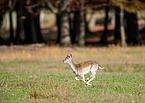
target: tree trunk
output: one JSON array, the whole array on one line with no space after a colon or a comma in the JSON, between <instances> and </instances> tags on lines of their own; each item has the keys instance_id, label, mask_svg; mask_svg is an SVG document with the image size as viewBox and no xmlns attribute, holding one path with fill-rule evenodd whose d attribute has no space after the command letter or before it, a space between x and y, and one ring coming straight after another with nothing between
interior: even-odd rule
<instances>
[{"instance_id":1,"label":"tree trunk","mask_svg":"<svg viewBox=\"0 0 145 103\"><path fill-rule=\"evenodd\" d=\"M3 17L0 13L0 35L3 31Z\"/></svg>"},{"instance_id":2,"label":"tree trunk","mask_svg":"<svg viewBox=\"0 0 145 103\"><path fill-rule=\"evenodd\" d=\"M105 8L105 16L104 25L104 29L103 33L101 37L101 41L100 42L104 44L107 44L107 37L108 27L109 13L109 7L107 5ZM109 3L109 0L106 2Z\"/></svg>"},{"instance_id":3,"label":"tree trunk","mask_svg":"<svg viewBox=\"0 0 145 103\"><path fill-rule=\"evenodd\" d=\"M47 5L51 11L55 14L56 14L56 20L57 18L56 22L58 29L57 43L59 43L61 45L66 46L71 45L70 31L69 18L68 8L70 3L71 3L72 0L63 0L59 1L57 5L58 5L58 11L56 11L56 10L52 4L49 0L44 0L47 4Z\"/></svg>"},{"instance_id":4,"label":"tree trunk","mask_svg":"<svg viewBox=\"0 0 145 103\"><path fill-rule=\"evenodd\" d=\"M26 33L25 31L26 35L26 42L29 43L39 43L43 42L42 34L41 34L40 30L39 15L35 16L32 14L28 14L25 22L26 23L25 26Z\"/></svg>"},{"instance_id":5,"label":"tree trunk","mask_svg":"<svg viewBox=\"0 0 145 103\"><path fill-rule=\"evenodd\" d=\"M130 13L126 12L127 26L127 42L130 44L134 44L132 45L137 44L139 43L139 34L137 20L138 22L137 13Z\"/></svg>"},{"instance_id":6,"label":"tree trunk","mask_svg":"<svg viewBox=\"0 0 145 103\"><path fill-rule=\"evenodd\" d=\"M84 13L85 15L84 10L84 0L81 0L81 8L80 17L81 15L80 20L81 20L80 27L80 32L78 44L80 46L84 46L85 44L85 22Z\"/></svg>"},{"instance_id":7,"label":"tree trunk","mask_svg":"<svg viewBox=\"0 0 145 103\"><path fill-rule=\"evenodd\" d=\"M68 12L64 11L61 15L61 34L60 39L61 37L60 44L60 45L67 46L71 45L70 31L69 33L70 29L69 24L69 19Z\"/></svg>"},{"instance_id":8,"label":"tree trunk","mask_svg":"<svg viewBox=\"0 0 145 103\"><path fill-rule=\"evenodd\" d=\"M41 31L40 26L40 20L39 16L40 18L39 10L37 9L40 9L36 6L34 7L30 10L31 9L26 9L26 14L25 25L25 29L26 43L39 43L43 42L43 38L40 29ZM36 0L27 0L26 2L26 6L27 8L31 7L31 6L36 4L37 3Z\"/></svg>"},{"instance_id":9,"label":"tree trunk","mask_svg":"<svg viewBox=\"0 0 145 103\"><path fill-rule=\"evenodd\" d=\"M57 32L57 44L60 44L61 38L61 15L62 14L58 13L56 15L56 24L58 29Z\"/></svg>"},{"instance_id":10,"label":"tree trunk","mask_svg":"<svg viewBox=\"0 0 145 103\"><path fill-rule=\"evenodd\" d=\"M24 4L25 0L17 0L16 6L17 18L17 24L16 37L16 41L20 42L24 42L25 40L25 32L24 23L26 16L25 18L24 9Z\"/></svg>"},{"instance_id":11,"label":"tree trunk","mask_svg":"<svg viewBox=\"0 0 145 103\"><path fill-rule=\"evenodd\" d=\"M127 46L126 41L125 35L124 24L124 11L121 7L120 16L120 24L121 38L121 45L122 47L126 47Z\"/></svg>"},{"instance_id":12,"label":"tree trunk","mask_svg":"<svg viewBox=\"0 0 145 103\"><path fill-rule=\"evenodd\" d=\"M74 12L73 24L72 27L73 25L73 30L71 31L72 33L72 43L75 44L73 43L78 43L78 40L80 32L80 10L79 12L78 10Z\"/></svg>"},{"instance_id":13,"label":"tree trunk","mask_svg":"<svg viewBox=\"0 0 145 103\"><path fill-rule=\"evenodd\" d=\"M89 21L87 21L87 13L84 14L85 27L85 33L90 33L89 26Z\"/></svg>"},{"instance_id":14,"label":"tree trunk","mask_svg":"<svg viewBox=\"0 0 145 103\"><path fill-rule=\"evenodd\" d=\"M115 40L120 40L121 39L120 28L120 9L121 8L117 7L115 9L115 24L114 37Z\"/></svg>"},{"instance_id":15,"label":"tree trunk","mask_svg":"<svg viewBox=\"0 0 145 103\"><path fill-rule=\"evenodd\" d=\"M27 24L25 24L26 36L26 43L37 43L38 42L37 37L35 26L34 22L34 18L33 14L28 13L25 23Z\"/></svg>"},{"instance_id":16,"label":"tree trunk","mask_svg":"<svg viewBox=\"0 0 145 103\"><path fill-rule=\"evenodd\" d=\"M68 46L71 45L70 31L69 18L68 7L70 3L70 1L66 0L61 1L62 4L60 6L60 11L59 11L61 18L60 23L61 21L60 27L61 25L60 30L61 34L60 35L60 45L64 46Z\"/></svg>"},{"instance_id":17,"label":"tree trunk","mask_svg":"<svg viewBox=\"0 0 145 103\"><path fill-rule=\"evenodd\" d=\"M9 0L9 9L10 7L9 11L9 15L10 27L10 41L12 41L13 43L14 35L13 25L12 16L12 0Z\"/></svg>"},{"instance_id":18,"label":"tree trunk","mask_svg":"<svg viewBox=\"0 0 145 103\"><path fill-rule=\"evenodd\" d=\"M37 14L34 20L35 24L35 27L37 34L38 43L43 43L44 41L41 31L40 24L40 13L38 16Z\"/></svg>"}]
</instances>

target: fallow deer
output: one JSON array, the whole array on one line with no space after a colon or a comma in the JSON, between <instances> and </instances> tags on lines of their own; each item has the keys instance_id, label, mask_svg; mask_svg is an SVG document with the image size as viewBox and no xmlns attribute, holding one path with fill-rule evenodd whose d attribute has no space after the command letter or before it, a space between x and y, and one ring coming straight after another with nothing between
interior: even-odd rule
<instances>
[{"instance_id":1,"label":"fallow deer","mask_svg":"<svg viewBox=\"0 0 145 103\"><path fill-rule=\"evenodd\" d=\"M99 69L97 68L101 69L104 69L104 67L100 67L98 63L95 61L89 61L83 62L79 64L74 64L72 60L72 55L71 53L69 57L67 54L67 56L63 61L64 63L68 63L75 74L76 75L75 79L78 80L82 80L84 82L88 85L92 85L93 84L89 84L95 77L96 71ZM91 76L87 78L87 82L86 83L84 75L88 73L91 72L92 74L93 75L89 75ZM78 75L79 75L83 78L82 79L78 79Z\"/></svg>"}]
</instances>

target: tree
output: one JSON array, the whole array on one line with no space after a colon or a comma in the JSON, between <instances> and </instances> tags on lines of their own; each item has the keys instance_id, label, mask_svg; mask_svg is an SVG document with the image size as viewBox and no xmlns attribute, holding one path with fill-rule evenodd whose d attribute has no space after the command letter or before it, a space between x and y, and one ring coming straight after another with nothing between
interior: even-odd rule
<instances>
[{"instance_id":1,"label":"tree","mask_svg":"<svg viewBox=\"0 0 145 103\"><path fill-rule=\"evenodd\" d=\"M127 46L125 34L124 23L124 11L122 6L119 8L121 8L120 15L120 25L121 39L121 45L122 47L126 47Z\"/></svg>"},{"instance_id":2,"label":"tree","mask_svg":"<svg viewBox=\"0 0 145 103\"><path fill-rule=\"evenodd\" d=\"M10 40L13 41L14 41L13 26L12 21L13 23L12 18L12 12L14 9L14 7L17 13L17 25L16 38L15 40L19 42L36 43L38 43L43 42L43 38L41 32L40 32L39 15L39 3L38 1L40 0L1 0L0 5L2 4L4 6L0 6L0 14L3 14L7 11L9 11L10 23Z\"/></svg>"},{"instance_id":3,"label":"tree","mask_svg":"<svg viewBox=\"0 0 145 103\"><path fill-rule=\"evenodd\" d=\"M69 17L68 10L69 4L68 0L63 0L62 3L62 7L60 8L61 14L61 34L60 39L61 37L60 44L61 45L67 45L65 46L71 45L70 31L69 33L70 29L69 22Z\"/></svg>"},{"instance_id":4,"label":"tree","mask_svg":"<svg viewBox=\"0 0 145 103\"><path fill-rule=\"evenodd\" d=\"M3 30L2 26L3 24L3 17L4 16L0 15L0 35Z\"/></svg>"},{"instance_id":5,"label":"tree","mask_svg":"<svg viewBox=\"0 0 145 103\"><path fill-rule=\"evenodd\" d=\"M70 34L71 32L71 38L72 44L78 43L76 44L78 44L79 37L80 31L80 8L79 7L75 7L77 8L73 11L72 12L70 16L70 25L71 29Z\"/></svg>"},{"instance_id":6,"label":"tree","mask_svg":"<svg viewBox=\"0 0 145 103\"><path fill-rule=\"evenodd\" d=\"M85 27L86 29L85 24L85 12L86 14L85 9L85 0L74 0L71 5L71 10L70 8L71 12L71 21L70 19L71 23L70 21L71 29L71 39L73 44L75 43L80 46L84 46L85 44Z\"/></svg>"},{"instance_id":7,"label":"tree","mask_svg":"<svg viewBox=\"0 0 145 103\"><path fill-rule=\"evenodd\" d=\"M103 33L101 37L101 41L99 42L104 43L106 44L107 42L107 35L108 27L109 13L109 8L108 3L109 5L109 0L107 0L106 4L107 2L107 6L105 8L105 14L104 25L104 29Z\"/></svg>"},{"instance_id":8,"label":"tree","mask_svg":"<svg viewBox=\"0 0 145 103\"><path fill-rule=\"evenodd\" d=\"M25 14L24 8L25 4L24 6L25 2L25 0L17 0L16 5L15 9L16 7L17 16L17 24L16 37L16 41L21 42L25 42L25 37L26 39L25 32L26 34L25 27L25 23L24 25L26 17Z\"/></svg>"},{"instance_id":9,"label":"tree","mask_svg":"<svg viewBox=\"0 0 145 103\"><path fill-rule=\"evenodd\" d=\"M9 0L9 15L10 27L10 41L12 41L13 43L14 35L13 25L12 16L12 11L13 9L12 0Z\"/></svg>"},{"instance_id":10,"label":"tree","mask_svg":"<svg viewBox=\"0 0 145 103\"><path fill-rule=\"evenodd\" d=\"M115 40L120 40L121 39L120 28L120 7L115 7L115 24L114 37Z\"/></svg>"},{"instance_id":11,"label":"tree","mask_svg":"<svg viewBox=\"0 0 145 103\"><path fill-rule=\"evenodd\" d=\"M137 3L137 0L128 0L127 4L126 2L128 8L125 9L126 13L125 11L126 25L127 23L126 31L127 37L127 41L130 45L130 43L133 44L138 44L139 40L138 24L137 22L138 22L137 14L138 10L137 12L137 5L136 7Z\"/></svg>"},{"instance_id":12,"label":"tree","mask_svg":"<svg viewBox=\"0 0 145 103\"><path fill-rule=\"evenodd\" d=\"M70 32L69 17L69 13L68 13L70 2L71 4L71 0L63 0L55 2L58 6L58 10L56 10L56 9L50 1L51 0L44 0L44 2L46 2L49 8L56 16L57 21L56 24L57 22L58 32L57 43L60 43L58 44L66 46L71 45L71 42L70 34L69 30Z\"/></svg>"},{"instance_id":13,"label":"tree","mask_svg":"<svg viewBox=\"0 0 145 103\"><path fill-rule=\"evenodd\" d=\"M127 26L127 29L126 27L127 33L127 41L130 45L130 43L133 44L138 44L139 42L139 36L138 25L137 20L138 22L137 13L132 13L126 12L126 20L127 24L126 22Z\"/></svg>"},{"instance_id":14,"label":"tree","mask_svg":"<svg viewBox=\"0 0 145 103\"><path fill-rule=\"evenodd\" d=\"M81 14L80 19L81 20L80 27L80 32L78 44L80 46L84 46L85 44L85 20L84 16L85 18L84 13L85 15L84 6L84 0L81 0L81 10L80 14L81 12L80 16Z\"/></svg>"},{"instance_id":15,"label":"tree","mask_svg":"<svg viewBox=\"0 0 145 103\"><path fill-rule=\"evenodd\" d=\"M124 15L123 17L120 17L120 15L123 15L124 9L127 13L127 16L129 17L126 17L127 23L126 22L127 26L127 41L130 42L134 43L135 42L137 43L139 40L138 28L137 23L137 14L136 14L138 9L144 9L145 7L145 1L143 0L109 0L111 1L107 0L101 0L103 1L97 0L89 0L92 7L90 8L98 9L96 8L102 7L106 5L108 5L105 8L106 18L105 16L104 29L103 34L101 38L101 43L105 42L108 43L106 42L107 34L106 36L107 32L107 20L108 16L107 14L109 10L108 6L114 7L115 5L116 11L116 25L114 33L115 33L115 38L116 40L120 38L123 43L123 44L127 44L125 43L126 41L125 36L124 25L123 21L125 20L120 20L123 18L124 19ZM120 12L120 7L123 10L122 13L118 13ZM122 25L122 27L119 26ZM134 21L136 22L131 22ZM122 23L120 22L122 21ZM105 3L107 4L104 4Z\"/></svg>"},{"instance_id":16,"label":"tree","mask_svg":"<svg viewBox=\"0 0 145 103\"><path fill-rule=\"evenodd\" d=\"M58 10L56 11L54 7L50 1L46 1L48 5L48 6L51 10L52 12L56 14L57 19L58 33L58 37L57 41L62 45L70 45L72 40L72 43L76 43L76 42L81 46L85 45L85 24L84 20L85 8L84 9L85 0L75 0L73 3L75 4L72 4L72 0L64 0L59 2ZM69 9L73 11L72 15L70 17L70 14L68 12ZM69 5L71 6L75 6L72 8L75 10L70 9ZM70 40L70 33L72 38ZM71 31L72 33L69 32ZM73 5L70 5L71 4Z\"/></svg>"},{"instance_id":17,"label":"tree","mask_svg":"<svg viewBox=\"0 0 145 103\"><path fill-rule=\"evenodd\" d=\"M39 2L38 4L37 0L18 0L17 3L16 7L17 15L17 29L16 40L21 41L19 42L25 41L27 43L39 43L43 42L43 39L40 28L40 22L39 15L40 17L39 8Z\"/></svg>"},{"instance_id":18,"label":"tree","mask_svg":"<svg viewBox=\"0 0 145 103\"><path fill-rule=\"evenodd\" d=\"M26 20L25 24L26 36L26 42L29 43L39 43L43 42L43 38L40 30L40 16L39 5L37 1L38 0L27 0L26 3Z\"/></svg>"},{"instance_id":19,"label":"tree","mask_svg":"<svg viewBox=\"0 0 145 103\"><path fill-rule=\"evenodd\" d=\"M116 0L116 1L114 0L116 5L118 5L119 6L121 10L120 13L120 28L121 32L120 30L121 34L121 44L122 46L126 46L127 45L125 35L124 26L123 22L124 24L124 9L126 12L125 16L126 20L127 28L126 27L127 33L127 39L128 43L135 43L133 42L137 43L139 41L138 37L139 38L138 30L137 19L137 13L136 15L137 11L137 0L128 0L124 1Z\"/></svg>"}]
</instances>

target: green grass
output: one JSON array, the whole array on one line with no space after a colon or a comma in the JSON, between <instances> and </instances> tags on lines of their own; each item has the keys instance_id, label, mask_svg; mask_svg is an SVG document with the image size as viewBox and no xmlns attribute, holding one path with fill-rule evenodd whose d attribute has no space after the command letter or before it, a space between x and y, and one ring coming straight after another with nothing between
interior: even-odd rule
<instances>
[{"instance_id":1,"label":"green grass","mask_svg":"<svg viewBox=\"0 0 145 103\"><path fill-rule=\"evenodd\" d=\"M0 61L0 102L8 102L6 103L15 102L46 102L44 103L59 102L66 103L70 102L89 103L89 102L94 103L98 102L99 103L105 102L108 103L129 103L133 102L140 103L145 103L145 47L127 48L76 48L78 47L70 48L47 47L23 46L25 47L0 47L0 52L1 56ZM92 60L98 61L106 69L97 71L96 78L91 82L94 86L89 86L84 83L80 81L75 80L75 76L70 68L67 64L63 64L62 60L64 59L66 55L72 53L74 62L78 63L83 61ZM89 77L88 73L85 77Z\"/></svg>"}]
</instances>

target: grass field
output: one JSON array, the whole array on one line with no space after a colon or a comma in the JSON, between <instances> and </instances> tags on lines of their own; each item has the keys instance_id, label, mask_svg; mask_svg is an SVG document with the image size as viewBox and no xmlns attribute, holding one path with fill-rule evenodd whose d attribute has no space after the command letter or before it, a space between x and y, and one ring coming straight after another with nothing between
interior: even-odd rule
<instances>
[{"instance_id":1,"label":"grass field","mask_svg":"<svg viewBox=\"0 0 145 103\"><path fill-rule=\"evenodd\" d=\"M35 46L13 46L9 47L3 46L0 47L0 102L14 103L19 102L42 102L46 103L59 102L66 103L70 102L83 103L104 103L102 102L111 103L129 103L133 102L138 103L145 103L145 47L136 47L122 48L118 47L112 48L103 47L103 48L98 47L94 48L94 47L81 48L75 47L71 48L67 47L61 47ZM72 53L74 63L78 63L83 61L92 60L99 62L101 66L106 68L103 70L98 70L95 79L91 82L94 86L89 86L80 81L75 81L75 76L70 68L68 64L65 64L61 61L67 56L65 55ZM85 77L89 76L88 73Z\"/></svg>"}]
</instances>

